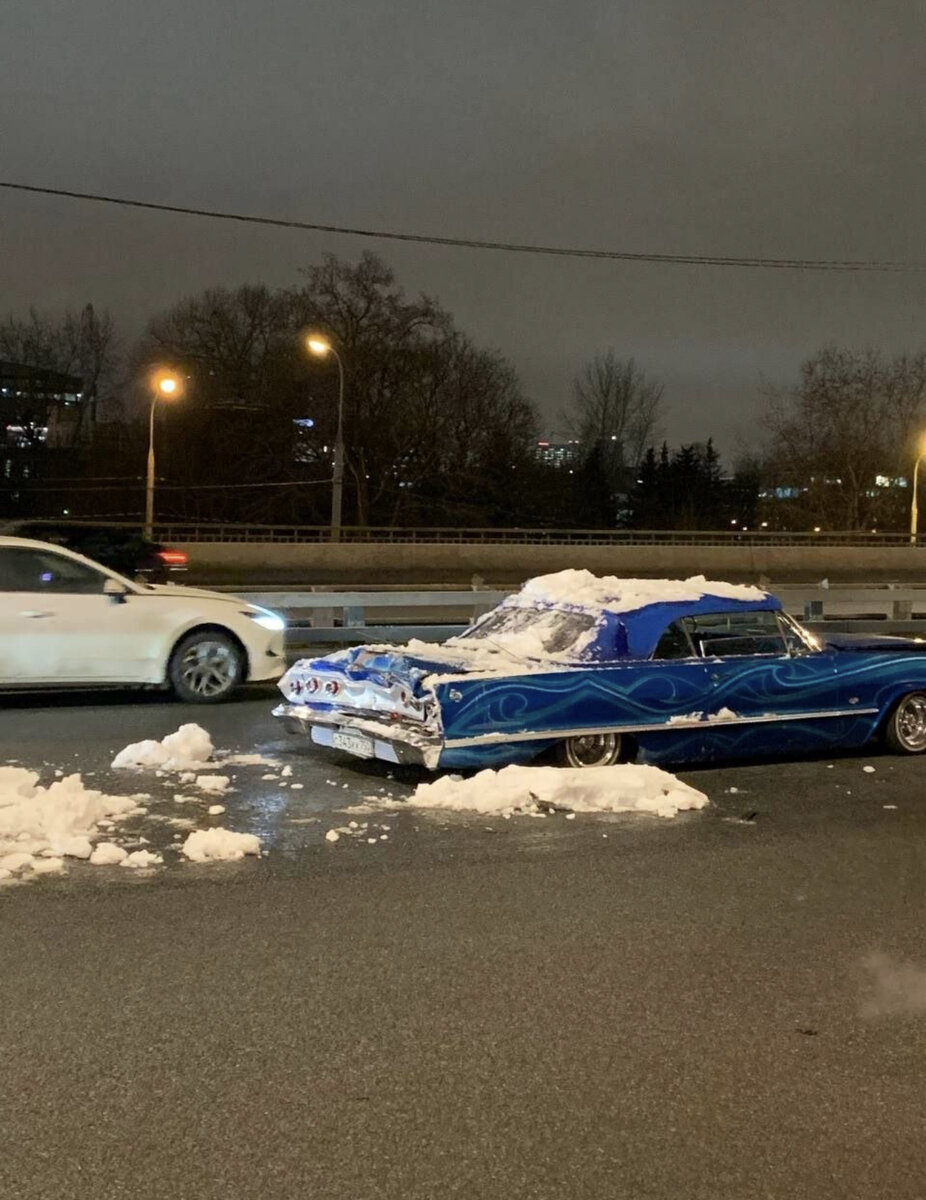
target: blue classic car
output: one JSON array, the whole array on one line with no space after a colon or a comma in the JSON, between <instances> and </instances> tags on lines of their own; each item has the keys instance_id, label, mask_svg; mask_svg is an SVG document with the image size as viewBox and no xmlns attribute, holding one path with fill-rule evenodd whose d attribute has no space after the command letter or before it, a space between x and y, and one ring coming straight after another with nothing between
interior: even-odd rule
<instances>
[{"instance_id":1,"label":"blue classic car","mask_svg":"<svg viewBox=\"0 0 926 1200\"><path fill-rule=\"evenodd\" d=\"M699 577L681 581L598 578L585 571L566 571L534 579L460 634L439 645L413 641L405 646L363 646L297 662L279 682L287 701L274 710L291 731L309 735L314 742L362 757L441 768L480 767L529 762L549 751L568 766L600 766L628 760L657 763L721 760L860 747L879 734L896 752L921 753L926 747L926 643L907 638L812 634L784 612L777 598L754 587L711 582Z\"/></svg>"}]
</instances>

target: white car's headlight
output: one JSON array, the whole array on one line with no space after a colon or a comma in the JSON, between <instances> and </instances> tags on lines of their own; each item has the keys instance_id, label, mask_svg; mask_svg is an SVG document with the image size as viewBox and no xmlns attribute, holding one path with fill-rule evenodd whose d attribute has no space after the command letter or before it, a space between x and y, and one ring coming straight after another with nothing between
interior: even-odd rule
<instances>
[{"instance_id":1,"label":"white car's headlight","mask_svg":"<svg viewBox=\"0 0 926 1200\"><path fill-rule=\"evenodd\" d=\"M283 632L287 626L285 620L277 614L265 609L255 607L255 608L242 611L242 615L247 616L264 629L273 632Z\"/></svg>"}]
</instances>

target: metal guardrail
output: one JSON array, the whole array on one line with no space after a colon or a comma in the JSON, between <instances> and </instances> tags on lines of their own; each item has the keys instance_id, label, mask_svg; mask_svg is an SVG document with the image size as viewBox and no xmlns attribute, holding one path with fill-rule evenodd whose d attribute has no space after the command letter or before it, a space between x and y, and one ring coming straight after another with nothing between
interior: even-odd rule
<instances>
[{"instance_id":1,"label":"metal guardrail","mask_svg":"<svg viewBox=\"0 0 926 1200\"><path fill-rule=\"evenodd\" d=\"M873 533L850 531L795 532L717 530L713 531L540 529L532 528L410 528L342 527L340 538L341 543L436 544L562 546L774 546L907 547L911 545L909 533ZM328 526L234 525L194 525L182 523L161 523L156 526L156 536L159 541L186 543L209 542L230 543L318 544L332 541ZM926 533L916 545L926 546Z\"/></svg>"},{"instance_id":2,"label":"metal guardrail","mask_svg":"<svg viewBox=\"0 0 926 1200\"><path fill-rule=\"evenodd\" d=\"M501 601L510 591L462 590L344 591L267 590L238 592L247 601L285 613L289 621L291 642L300 644L404 640L416 636L424 640L438 640L461 631L474 619ZM774 590L787 611L815 628L835 630L926 633L926 587L876 585L831 587L791 585ZM367 621L371 613L379 615L374 624Z\"/></svg>"},{"instance_id":3,"label":"metal guardrail","mask_svg":"<svg viewBox=\"0 0 926 1200\"><path fill-rule=\"evenodd\" d=\"M775 531L759 529L685 530L499 528L473 527L344 527L340 530L340 541L345 543L608 546L636 545L697 546L891 546L904 547L912 545L909 532L825 531ZM161 542L204 543L324 544L332 541L329 525L272 524L176 521L160 520L155 523L155 538ZM58 526L72 525L141 530L141 521L98 518L75 518L65 519L35 517L10 520L11 525L32 520ZM926 532L914 544L926 547Z\"/></svg>"}]
</instances>

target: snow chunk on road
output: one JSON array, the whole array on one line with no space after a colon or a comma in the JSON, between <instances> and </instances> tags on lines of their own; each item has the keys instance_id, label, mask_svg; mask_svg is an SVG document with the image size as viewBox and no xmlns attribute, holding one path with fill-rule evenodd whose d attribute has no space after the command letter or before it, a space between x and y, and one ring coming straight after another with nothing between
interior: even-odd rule
<instances>
[{"instance_id":1,"label":"snow chunk on road","mask_svg":"<svg viewBox=\"0 0 926 1200\"><path fill-rule=\"evenodd\" d=\"M34 861L33 855L25 852L18 852L5 855L0 858L0 870L6 871L11 873L19 871L25 868L31 868Z\"/></svg>"},{"instance_id":2,"label":"snow chunk on road","mask_svg":"<svg viewBox=\"0 0 926 1200\"><path fill-rule=\"evenodd\" d=\"M56 873L64 870L64 859L57 857L51 857L49 858L38 858L33 860L32 865L32 870L36 875Z\"/></svg>"},{"instance_id":3,"label":"snow chunk on road","mask_svg":"<svg viewBox=\"0 0 926 1200\"><path fill-rule=\"evenodd\" d=\"M178 728L176 732L167 736L159 742L151 739L128 745L116 755L112 763L114 769L146 767L164 768L170 770L186 770L199 767L210 761L214 751L214 746L208 733L197 724L189 723Z\"/></svg>"},{"instance_id":4,"label":"snow chunk on road","mask_svg":"<svg viewBox=\"0 0 926 1200\"><path fill-rule=\"evenodd\" d=\"M229 776L221 775L208 775L205 774L196 776L195 785L204 791L211 793L224 793L228 788L231 781Z\"/></svg>"},{"instance_id":5,"label":"snow chunk on road","mask_svg":"<svg viewBox=\"0 0 926 1200\"><path fill-rule=\"evenodd\" d=\"M90 856L90 863L94 865L114 865L123 862L127 857L127 850L116 844L109 841L97 844Z\"/></svg>"},{"instance_id":6,"label":"snow chunk on road","mask_svg":"<svg viewBox=\"0 0 926 1200\"><path fill-rule=\"evenodd\" d=\"M46 787L39 784L39 773L18 767L0 767L0 865L10 869L2 856L25 853L30 856L44 852L88 858L91 850L89 839L96 831L100 821L115 816L124 816L136 811L136 797L110 796L85 786L79 773L57 779Z\"/></svg>"},{"instance_id":7,"label":"snow chunk on road","mask_svg":"<svg viewBox=\"0 0 926 1200\"><path fill-rule=\"evenodd\" d=\"M163 861L162 856L147 850L141 849L128 854L121 860L120 865L122 867L141 869L162 865Z\"/></svg>"},{"instance_id":8,"label":"snow chunk on road","mask_svg":"<svg viewBox=\"0 0 926 1200\"><path fill-rule=\"evenodd\" d=\"M707 796L658 768L646 765L623 764L614 766L572 769L510 765L499 770L484 770L466 780L457 776L445 776L432 783L421 784L403 806L427 809L446 809L484 814L520 812L535 813L549 808L573 812L649 812L664 817L674 817L679 811L702 808L709 803Z\"/></svg>"},{"instance_id":9,"label":"snow chunk on road","mask_svg":"<svg viewBox=\"0 0 926 1200\"><path fill-rule=\"evenodd\" d=\"M261 843L257 835L239 833L220 827L208 830L198 830L190 834L182 846L182 853L192 861L198 862L241 859L246 855L259 855Z\"/></svg>"}]
</instances>

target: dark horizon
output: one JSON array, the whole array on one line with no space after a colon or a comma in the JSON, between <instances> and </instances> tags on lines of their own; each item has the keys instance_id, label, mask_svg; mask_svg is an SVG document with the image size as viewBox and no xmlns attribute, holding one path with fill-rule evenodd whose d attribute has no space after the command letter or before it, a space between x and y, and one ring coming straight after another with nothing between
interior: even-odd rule
<instances>
[{"instance_id":1,"label":"dark horizon","mask_svg":"<svg viewBox=\"0 0 926 1200\"><path fill-rule=\"evenodd\" d=\"M9 180L177 204L413 233L682 254L858 259L918 259L926 227L916 197L926 168L919 138L926 98L921 62L926 40L921 12L904 3L812 2L773 12L755 1L709 4L697 17L677 0L636 8L602 2L457 6L407 1L393 6L277 3L261 11L237 10L217 29L212 7L190 0L122 15L100 0L64 12L51 0L9 0L0 18L0 98L7 113L3 176ZM0 213L4 252L2 312L76 307L88 301L111 311L129 337L158 311L207 287L253 281L283 287L325 252L354 260L367 248L386 259L407 291L434 294L477 341L509 356L552 435L575 375L594 354L612 348L665 385L664 433L672 444L714 437L725 458L756 439L762 387L795 382L800 362L828 343L894 352L924 347L917 310L925 282L918 274L846 274L550 259L223 224L2 191Z\"/></svg>"}]
</instances>

